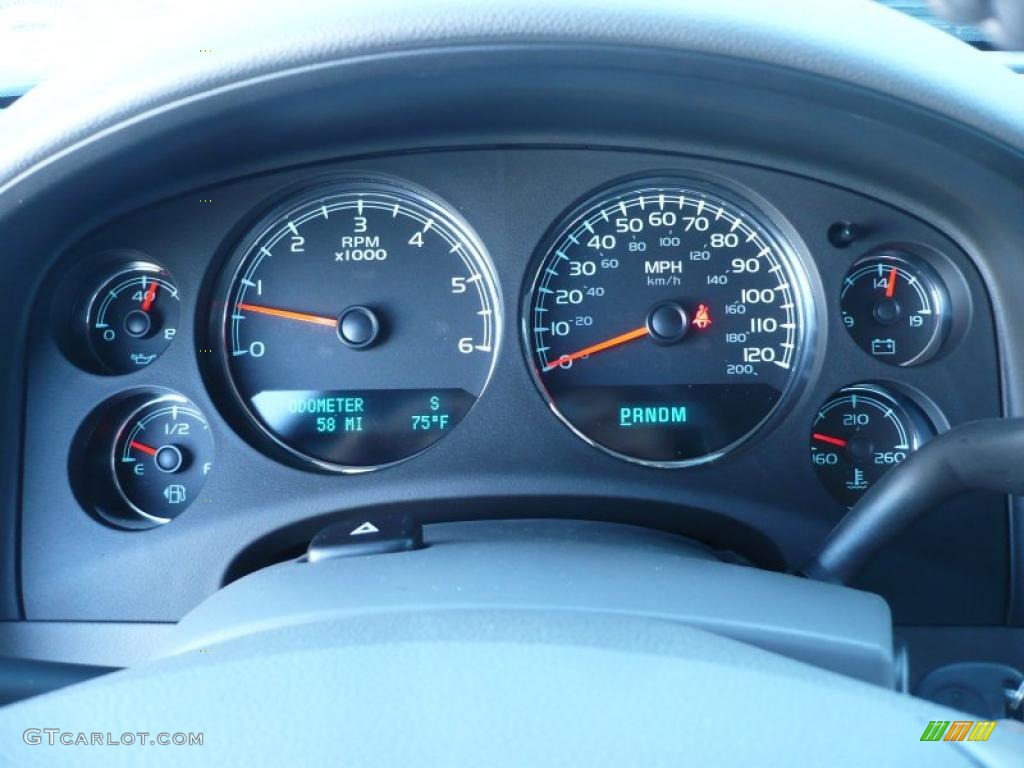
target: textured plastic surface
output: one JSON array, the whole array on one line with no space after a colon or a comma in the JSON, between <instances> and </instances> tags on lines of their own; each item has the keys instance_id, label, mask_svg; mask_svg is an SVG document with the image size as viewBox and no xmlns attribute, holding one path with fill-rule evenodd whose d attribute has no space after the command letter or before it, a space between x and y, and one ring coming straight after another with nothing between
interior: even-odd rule
<instances>
[{"instance_id":1,"label":"textured plastic surface","mask_svg":"<svg viewBox=\"0 0 1024 768\"><path fill-rule=\"evenodd\" d=\"M174 626L167 623L59 622L7 621L0 623L0 656L105 667L125 667L144 662L155 656Z\"/></svg>"},{"instance_id":2,"label":"textured plastic surface","mask_svg":"<svg viewBox=\"0 0 1024 768\"><path fill-rule=\"evenodd\" d=\"M16 658L0 658L0 706L76 684L114 671L113 668L49 662Z\"/></svg>"},{"instance_id":3,"label":"textured plastic surface","mask_svg":"<svg viewBox=\"0 0 1024 768\"><path fill-rule=\"evenodd\" d=\"M353 620L372 613L424 614L467 609L587 613L637 616L698 627L890 688L893 683L891 622L887 605L878 596L716 561L709 553L673 536L628 526L572 521L505 521L444 524L425 527L423 550L273 566L231 584L204 602L177 625L167 640L168 653L188 653L254 632L337 619Z\"/></svg>"},{"instance_id":4,"label":"textured plastic surface","mask_svg":"<svg viewBox=\"0 0 1024 768\"><path fill-rule=\"evenodd\" d=\"M340 764L348 766L678 766L807 765L852 768L892 766L1019 766L1024 740L1011 723L999 723L988 742L923 744L918 740L930 720L957 720L965 717L952 710L804 665L750 646L656 618L561 611L492 611L486 609L413 614L385 612L280 628L165 659L0 710L0 762L11 765L135 766L143 753L146 766ZM204 746L27 747L21 738L25 728L53 726L72 733L203 732Z\"/></svg>"}]
</instances>

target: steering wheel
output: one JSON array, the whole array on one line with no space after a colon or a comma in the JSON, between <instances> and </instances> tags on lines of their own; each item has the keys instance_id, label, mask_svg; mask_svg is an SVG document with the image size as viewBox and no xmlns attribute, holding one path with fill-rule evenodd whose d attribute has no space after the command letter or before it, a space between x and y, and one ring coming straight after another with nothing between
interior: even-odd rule
<instances>
[{"instance_id":1,"label":"steering wheel","mask_svg":"<svg viewBox=\"0 0 1024 768\"><path fill-rule=\"evenodd\" d=\"M472 598L460 597L468 575L458 541L442 546L428 534L426 551L365 556L388 572L382 590L424 581L425 552L430 552L429 586L447 599L352 604L352 565L286 562L225 587L179 626L161 658L0 710L0 760L11 765L345 764L566 765L1019 765L1024 741L1007 723L988 743L921 744L928 721L966 719L963 714L796 661L680 620L657 604L668 592L645 594L645 609L635 608L636 593L589 601L547 596L543 584L572 577L551 560L529 571L529 539L504 544L524 560L526 572L476 553ZM1024 86L1014 75L939 33L871 3L777 2L681 0L619 3L534 0L512 4L399 0L353 3L299 1L246 4L245 12L185 5L170 18L108 31L85 61L45 82L9 109L0 124L0 232L6 232L5 260L28 259L63 220L89 221L100 212L159 198L179 162L199 163L212 179L224 167L254 171L286 139L294 162L313 156L315 143L333 141L356 153L371 132L380 147L401 122L416 120L424 147L459 134L440 112L507 92L474 120L488 121L495 140L529 125L521 108L533 99L550 110L527 130L539 142L575 105L555 98L589 88L627 95L632 87L655 89L665 105L762 89L763 105L809 93L852 121L917 122L968 137L979 149L1019 159L1024 151ZM610 570L628 561L641 568L647 548L627 536L604 547ZM200 734L203 745L151 745L159 734ZM66 732L91 747L60 746ZM579 578L572 587L589 595L595 584ZM55 747L43 729L59 729Z\"/></svg>"}]
</instances>

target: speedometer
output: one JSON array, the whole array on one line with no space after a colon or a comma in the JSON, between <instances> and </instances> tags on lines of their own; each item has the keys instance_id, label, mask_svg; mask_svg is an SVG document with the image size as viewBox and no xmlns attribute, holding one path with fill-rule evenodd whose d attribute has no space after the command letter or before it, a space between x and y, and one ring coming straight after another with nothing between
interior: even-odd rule
<instances>
[{"instance_id":1,"label":"speedometer","mask_svg":"<svg viewBox=\"0 0 1024 768\"><path fill-rule=\"evenodd\" d=\"M524 308L523 332L534 378L553 410L579 437L619 457L657 466L688 466L717 458L758 430L778 411L799 374L808 338L807 278L789 245L773 232L764 213L703 185L657 178L615 187L584 204L557 226L540 255Z\"/></svg>"}]
</instances>

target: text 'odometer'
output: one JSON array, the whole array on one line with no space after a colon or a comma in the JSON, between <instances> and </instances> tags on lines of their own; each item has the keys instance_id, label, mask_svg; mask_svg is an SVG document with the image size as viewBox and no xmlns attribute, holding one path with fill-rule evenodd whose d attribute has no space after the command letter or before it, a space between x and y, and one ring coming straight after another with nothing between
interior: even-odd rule
<instances>
[{"instance_id":1,"label":"text 'odometer'","mask_svg":"<svg viewBox=\"0 0 1024 768\"><path fill-rule=\"evenodd\" d=\"M805 341L806 278L791 252L747 206L700 186L656 179L617 187L585 204L558 226L541 256L524 311L524 335L536 379L555 412L580 436L618 456L656 465L683 466L716 458L759 428L779 408L798 371Z\"/></svg>"},{"instance_id":2,"label":"text 'odometer'","mask_svg":"<svg viewBox=\"0 0 1024 768\"><path fill-rule=\"evenodd\" d=\"M420 452L454 428L477 400L490 375L499 336L500 318L492 271L481 246L463 221L426 195L389 181L354 179L309 192L271 217L245 247L231 283L224 328L228 375L242 405L262 432L294 455L326 468L359 470L389 464Z\"/></svg>"}]
</instances>

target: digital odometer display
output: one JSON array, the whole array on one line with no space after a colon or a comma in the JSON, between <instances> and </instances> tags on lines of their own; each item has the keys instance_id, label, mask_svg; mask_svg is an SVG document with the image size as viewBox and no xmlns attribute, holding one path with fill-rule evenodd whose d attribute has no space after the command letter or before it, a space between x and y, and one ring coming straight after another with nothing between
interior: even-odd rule
<instances>
[{"instance_id":1,"label":"digital odometer display","mask_svg":"<svg viewBox=\"0 0 1024 768\"><path fill-rule=\"evenodd\" d=\"M499 336L500 317L491 268L480 245L457 216L424 195L388 181L351 179L303 195L268 218L243 245L229 290L223 325L227 372L232 386L247 414L265 435L292 454L324 468L361 470L389 464L421 452L453 429L469 411L489 380Z\"/></svg>"},{"instance_id":2,"label":"digital odometer display","mask_svg":"<svg viewBox=\"0 0 1024 768\"><path fill-rule=\"evenodd\" d=\"M759 428L779 406L797 375L805 342L806 278L791 254L758 219L750 205L740 205L694 185L656 179L617 187L586 203L557 227L540 256L524 310L524 336L536 380L556 414L584 439L623 458L657 465L683 466L717 458Z\"/></svg>"}]
</instances>

